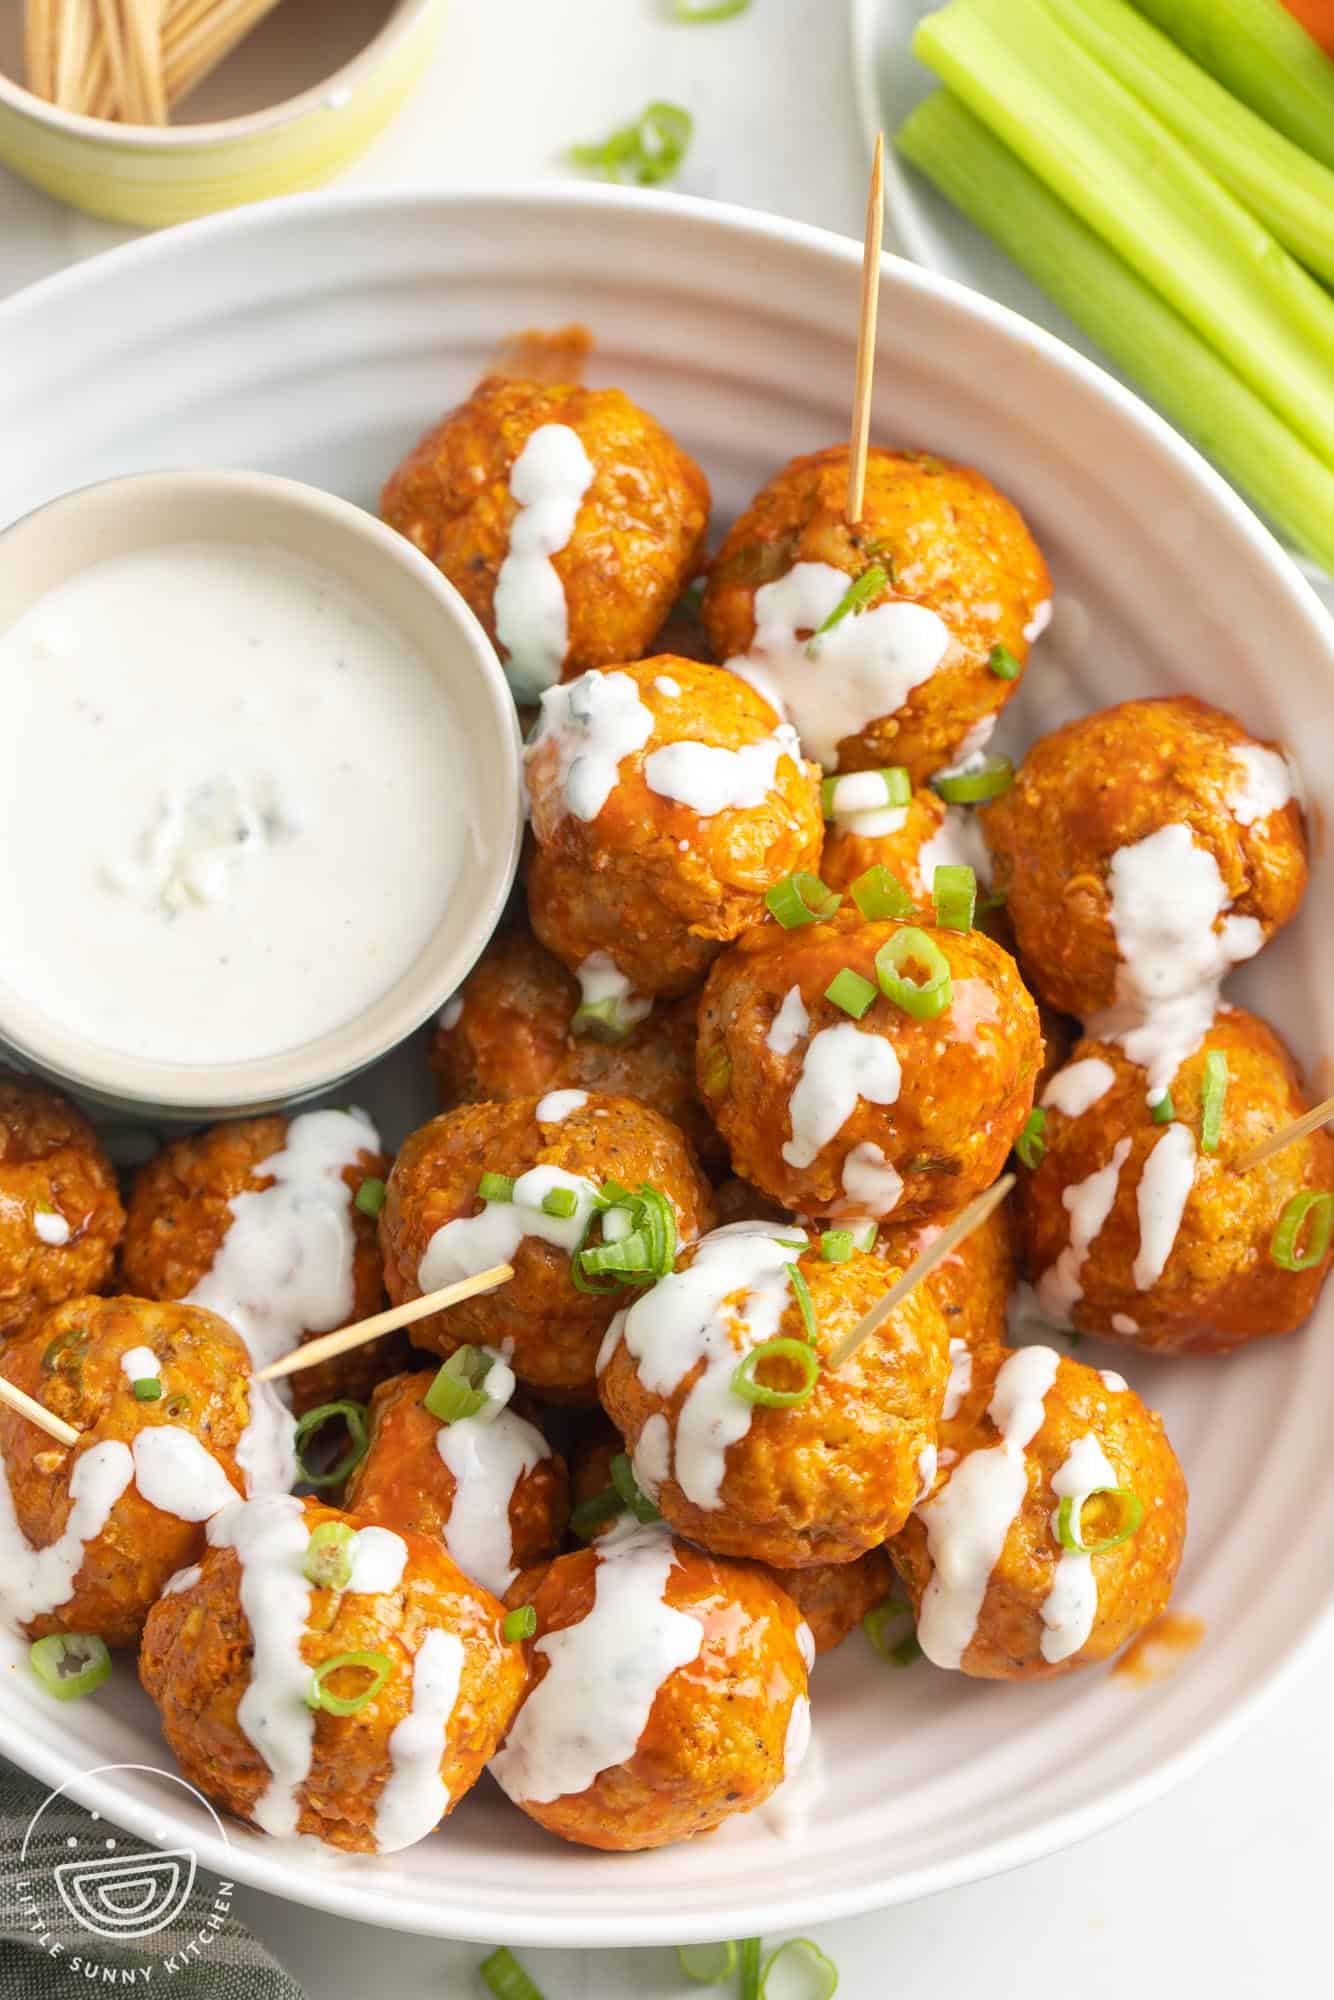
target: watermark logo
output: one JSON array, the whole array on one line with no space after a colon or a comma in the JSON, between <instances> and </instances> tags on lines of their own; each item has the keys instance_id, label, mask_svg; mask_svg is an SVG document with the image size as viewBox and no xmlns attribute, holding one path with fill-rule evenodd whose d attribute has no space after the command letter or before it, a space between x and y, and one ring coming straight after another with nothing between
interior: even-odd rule
<instances>
[{"instance_id":1,"label":"watermark logo","mask_svg":"<svg viewBox=\"0 0 1334 2000\"><path fill-rule=\"evenodd\" d=\"M49 1795L28 1824L20 1852L15 1890L30 1942L78 1978L147 1985L197 1962L217 1941L230 1911L233 1884L201 1877L196 1849L179 1841L180 1814L206 1815L207 1829L225 1848L228 1837L220 1819L205 1797L175 1773L129 1764L97 1767ZM125 1833L71 1796L71 1786L82 1790L91 1780L114 1783L123 1780L127 1816L146 1831ZM176 1818L175 1836L167 1822Z\"/></svg>"}]
</instances>

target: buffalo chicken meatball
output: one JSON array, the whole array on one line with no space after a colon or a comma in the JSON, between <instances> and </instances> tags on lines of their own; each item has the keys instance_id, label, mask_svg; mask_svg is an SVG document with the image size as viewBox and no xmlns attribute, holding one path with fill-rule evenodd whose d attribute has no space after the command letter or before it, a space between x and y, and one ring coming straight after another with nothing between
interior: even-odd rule
<instances>
[{"instance_id":1,"label":"buffalo chicken meatball","mask_svg":"<svg viewBox=\"0 0 1334 2000\"><path fill-rule=\"evenodd\" d=\"M171 1574L200 1555L207 1515L252 1490L283 1490L292 1482L291 1426L270 1390L252 1382L245 1348L226 1322L198 1307L125 1298L84 1297L52 1309L6 1347L2 1364L5 1377L81 1434L68 1450L10 1409L0 1406L0 1452L12 1508L12 1523L0 1563L0 1605L31 1637L63 1632L96 1635L113 1647L132 1645Z\"/></svg>"},{"instance_id":2,"label":"buffalo chicken meatball","mask_svg":"<svg viewBox=\"0 0 1334 2000\"><path fill-rule=\"evenodd\" d=\"M72 1104L35 1080L0 1069L0 1337L19 1331L36 1313L69 1297L101 1290L109 1280L125 1219L112 1166L102 1152L91 1124Z\"/></svg>"},{"instance_id":3,"label":"buffalo chicken meatball","mask_svg":"<svg viewBox=\"0 0 1334 2000\"><path fill-rule=\"evenodd\" d=\"M1282 1041L1262 1020L1235 1007L1222 1007L1197 1048L1173 1073L1161 1123L1146 1103L1144 1071L1115 1043L1086 1038L1044 1092L1043 1154L1034 1170L1021 1173L1020 1206L1025 1256L1045 1317L1159 1352L1213 1352L1294 1329L1309 1318L1330 1265L1329 1212L1334 1206L1334 1136L1318 1129L1242 1173L1237 1164L1252 1148L1299 1117L1308 1106L1298 1069Z\"/></svg>"},{"instance_id":4,"label":"buffalo chicken meatball","mask_svg":"<svg viewBox=\"0 0 1334 2000\"><path fill-rule=\"evenodd\" d=\"M540 1430L508 1408L485 1407L475 1415L443 1423L425 1406L435 1372L398 1376L378 1386L370 1404L370 1442L346 1489L345 1506L365 1519L435 1537L442 1542L465 1575L501 1596L519 1569L534 1566L557 1553L569 1513L565 1461L551 1450Z\"/></svg>"},{"instance_id":5,"label":"buffalo chicken meatball","mask_svg":"<svg viewBox=\"0 0 1334 2000\"><path fill-rule=\"evenodd\" d=\"M834 1350L888 1291L900 1272L876 1256L859 1252L833 1263L797 1229L742 1223L708 1236L611 1328L598 1365L602 1404L624 1435L638 1483L675 1530L722 1555L748 1557L783 1568L853 1560L886 1539L903 1523L935 1458L936 1426L948 1374L947 1339L940 1313L926 1287L916 1287L838 1368L826 1365Z\"/></svg>"},{"instance_id":6,"label":"buffalo chicken meatball","mask_svg":"<svg viewBox=\"0 0 1334 2000\"><path fill-rule=\"evenodd\" d=\"M817 867L823 835L818 772L803 761L795 736L758 694L721 669L665 654L549 690L525 757L537 850L528 879L533 926L545 944L580 978L586 992L616 975L638 995L679 994L696 985L720 949L763 914L765 893L793 871Z\"/></svg>"},{"instance_id":7,"label":"buffalo chicken meatball","mask_svg":"<svg viewBox=\"0 0 1334 2000\"><path fill-rule=\"evenodd\" d=\"M1184 1478L1159 1420L1118 1377L1059 1357L1051 1348L1035 1346L981 1364L957 1414L941 1423L940 1471L933 1491L888 1548L912 1599L920 1647L936 1665L983 1678L1017 1680L1043 1679L1111 1656L1162 1612L1169 1598L1182 1551L1187 1499Z\"/></svg>"},{"instance_id":8,"label":"buffalo chicken meatball","mask_svg":"<svg viewBox=\"0 0 1334 2000\"><path fill-rule=\"evenodd\" d=\"M1017 683L1031 643L1047 619L1051 585L1043 559L1017 510L978 471L920 453L872 448L868 456L862 517L854 527L847 524L848 450L842 445L793 460L774 477L732 527L712 565L702 609L714 654L780 704L797 728L806 752L831 771L903 765L917 783L983 742ZM842 610L851 586L867 577L864 599Z\"/></svg>"},{"instance_id":9,"label":"buffalo chicken meatball","mask_svg":"<svg viewBox=\"0 0 1334 2000\"><path fill-rule=\"evenodd\" d=\"M259 1363L266 1364L305 1340L378 1311L383 1291L373 1203L388 1168L374 1128L360 1113L325 1111L289 1118L277 1115L241 1120L175 1140L139 1172L130 1202L121 1269L126 1283L145 1298L196 1300L232 1321ZM369 1344L292 1376L294 1405L300 1412L343 1396L364 1402L374 1383L393 1367L382 1345Z\"/></svg>"},{"instance_id":10,"label":"buffalo chicken meatball","mask_svg":"<svg viewBox=\"0 0 1334 2000\"><path fill-rule=\"evenodd\" d=\"M930 909L936 867L943 865L970 866L984 892L990 878L990 858L976 812L968 807L947 805L930 786L916 789L907 804L841 809L840 800L850 796L854 801L871 796L872 788L884 785L878 773L856 772L839 778L833 793L834 811L825 841L820 872L828 887L847 892L869 867L882 866L892 874L920 909Z\"/></svg>"},{"instance_id":11,"label":"buffalo chicken meatball","mask_svg":"<svg viewBox=\"0 0 1334 2000\"><path fill-rule=\"evenodd\" d=\"M708 524L710 496L705 475L656 421L618 390L491 377L422 438L389 479L382 497L382 517L426 554L462 594L495 642L518 700L528 702L564 675L643 655L695 569Z\"/></svg>"},{"instance_id":12,"label":"buffalo chicken meatball","mask_svg":"<svg viewBox=\"0 0 1334 2000\"><path fill-rule=\"evenodd\" d=\"M580 1011L580 988L574 976L538 942L524 922L499 931L457 994L444 1010L431 1044L431 1058L444 1110L469 1102L498 1101L578 1088L634 1097L651 1105L681 1127L706 1165L724 1165L725 1154L695 1088L696 998L658 1001L646 1018L624 1027L593 1010Z\"/></svg>"},{"instance_id":13,"label":"buffalo chicken meatball","mask_svg":"<svg viewBox=\"0 0 1334 2000\"><path fill-rule=\"evenodd\" d=\"M592 1546L518 1579L508 1595L511 1605L532 1604L537 1634L528 1642L529 1690L491 1772L512 1801L546 1830L579 1844L615 1852L656 1848L709 1831L727 1818L760 1805L799 1764L809 1741L808 1670L814 1655L812 1639L792 1601L756 1567L726 1563L672 1539L663 1528L624 1524Z\"/></svg>"},{"instance_id":14,"label":"buffalo chicken meatball","mask_svg":"<svg viewBox=\"0 0 1334 2000\"><path fill-rule=\"evenodd\" d=\"M1257 742L1233 717L1190 696L1129 701L1071 723L1039 740L1027 754L1011 788L982 811L983 827L1026 971L1047 1003L1084 1019L1117 1003L1136 1010L1186 1002L1192 993L1215 985L1231 966L1253 955L1297 911L1307 876L1306 840L1289 767L1277 747Z\"/></svg>"},{"instance_id":15,"label":"buffalo chicken meatball","mask_svg":"<svg viewBox=\"0 0 1334 2000\"><path fill-rule=\"evenodd\" d=\"M700 1005L699 1082L740 1175L795 1212L886 1217L905 1223L943 1219L993 1182L1028 1114L1042 1048L1037 1011L1009 955L984 934L866 921L842 911L834 920L787 929L773 922L753 928L713 967ZM829 995L831 987L865 1009L854 1018Z\"/></svg>"},{"instance_id":16,"label":"buffalo chicken meatball","mask_svg":"<svg viewBox=\"0 0 1334 2000\"><path fill-rule=\"evenodd\" d=\"M164 1734L186 1777L217 1805L274 1835L308 1834L344 1850L392 1853L428 1835L474 1784L514 1715L526 1677L520 1649L502 1638L503 1609L491 1594L469 1581L435 1540L407 1530L391 1531L309 1501L282 1496L227 1508L208 1523L209 1550L199 1568L176 1580L148 1619L140 1661L141 1680L160 1711Z\"/></svg>"},{"instance_id":17,"label":"buffalo chicken meatball","mask_svg":"<svg viewBox=\"0 0 1334 2000\"><path fill-rule=\"evenodd\" d=\"M995 1210L928 1273L926 1280L946 1322L952 1360L963 1350L970 1352L998 1351L1007 1341L1007 1304L1016 1284L1015 1224L1008 1200ZM932 1246L944 1225L933 1223L910 1228L891 1223L878 1231L877 1252L886 1261L905 1268Z\"/></svg>"},{"instance_id":18,"label":"buffalo chicken meatball","mask_svg":"<svg viewBox=\"0 0 1334 2000\"><path fill-rule=\"evenodd\" d=\"M390 1178L380 1225L388 1290L398 1304L506 1261L516 1275L502 1287L413 1324L412 1341L447 1355L464 1343L479 1342L505 1353L518 1379L552 1400L593 1401L597 1350L608 1323L624 1297L611 1279L576 1276L571 1260L587 1237L594 1244L602 1211L615 1200L599 1192L611 1182L635 1199L646 1185L670 1211L678 1240L688 1244L712 1221L709 1191L678 1128L633 1098L589 1094L579 1104L549 1098L463 1106L432 1121L406 1140Z\"/></svg>"}]
</instances>

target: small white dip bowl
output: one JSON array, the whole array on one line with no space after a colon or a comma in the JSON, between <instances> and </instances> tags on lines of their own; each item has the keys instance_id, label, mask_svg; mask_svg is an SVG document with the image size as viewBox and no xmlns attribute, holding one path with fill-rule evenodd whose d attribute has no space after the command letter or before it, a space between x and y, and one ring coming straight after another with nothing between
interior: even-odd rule
<instances>
[{"instance_id":1,"label":"small white dip bowl","mask_svg":"<svg viewBox=\"0 0 1334 2000\"><path fill-rule=\"evenodd\" d=\"M0 1044L28 1067L96 1102L185 1121L273 1108L326 1090L382 1056L439 1008L467 974L497 924L516 872L522 831L520 741L514 705L492 646L460 596L408 542L357 506L296 482L247 472L211 470L151 474L109 481L72 492L18 521L0 537L0 636L49 593L108 559L185 544L241 545L285 553L329 571L383 619L428 672L438 676L456 724L479 815L460 847L456 878L438 920L410 964L369 1004L353 1006L348 1020L278 1053L225 1061L161 1061L107 1047L62 1022L55 999L9 987L0 950ZM384 853L385 895L394 894L394 868L412 868L413 856ZM31 865L42 840L37 826L31 850L0 865ZM96 981L98 965L89 958L86 975Z\"/></svg>"}]
</instances>

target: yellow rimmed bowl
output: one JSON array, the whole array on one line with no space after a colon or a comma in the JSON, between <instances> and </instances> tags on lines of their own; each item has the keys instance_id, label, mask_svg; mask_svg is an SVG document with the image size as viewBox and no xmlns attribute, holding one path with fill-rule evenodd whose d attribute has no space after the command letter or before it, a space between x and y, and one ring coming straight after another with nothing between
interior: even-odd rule
<instances>
[{"instance_id":1,"label":"yellow rimmed bowl","mask_svg":"<svg viewBox=\"0 0 1334 2000\"><path fill-rule=\"evenodd\" d=\"M89 214L146 227L178 223L217 210L321 185L360 154L392 119L416 84L438 39L445 0L284 0L181 107L177 122L162 128L112 123L62 110L33 95L21 83L22 6L1 9L0 34L0 161L43 190Z\"/></svg>"}]
</instances>

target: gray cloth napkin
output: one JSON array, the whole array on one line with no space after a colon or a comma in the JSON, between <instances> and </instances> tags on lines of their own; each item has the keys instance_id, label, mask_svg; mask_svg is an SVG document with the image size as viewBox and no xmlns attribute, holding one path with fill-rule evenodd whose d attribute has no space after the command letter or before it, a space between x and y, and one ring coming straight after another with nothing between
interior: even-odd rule
<instances>
[{"instance_id":1,"label":"gray cloth napkin","mask_svg":"<svg viewBox=\"0 0 1334 2000\"><path fill-rule=\"evenodd\" d=\"M305 2000L301 1988L248 1929L229 1913L230 1898L218 1879L200 1870L181 1906L161 1928L153 1926L153 1908L172 1908L171 1882L184 1882L171 1858L62 1797L46 1808L29 1838L33 1819L49 1796L47 1790L0 1759L0 1995L5 2000L55 2000L104 1987L143 1994L169 1990L173 2000ZM107 1912L141 1934L133 1938L101 1934L97 1926ZM109 1884L106 1872L120 1859L140 1886ZM150 1905L142 1921L125 1912L150 1892L163 1901Z\"/></svg>"}]
</instances>

